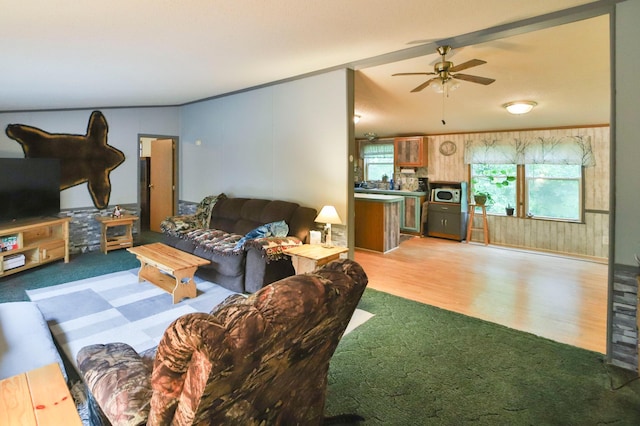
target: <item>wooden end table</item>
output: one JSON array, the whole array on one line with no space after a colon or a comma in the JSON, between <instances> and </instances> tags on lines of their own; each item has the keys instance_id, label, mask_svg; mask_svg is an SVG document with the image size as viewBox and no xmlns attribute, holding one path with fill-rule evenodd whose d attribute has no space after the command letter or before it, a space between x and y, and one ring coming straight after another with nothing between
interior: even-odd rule
<instances>
[{"instance_id":1,"label":"wooden end table","mask_svg":"<svg viewBox=\"0 0 640 426\"><path fill-rule=\"evenodd\" d=\"M132 230L134 221L138 220L137 216L125 214L117 218L114 218L110 216L96 216L95 219L101 224L101 237L100 241L101 251L105 254L112 250L133 246L133 237ZM108 239L107 232L109 227L125 226L125 231L124 235L116 236Z\"/></svg>"},{"instance_id":2,"label":"wooden end table","mask_svg":"<svg viewBox=\"0 0 640 426\"><path fill-rule=\"evenodd\" d=\"M193 277L198 267L209 264L210 261L174 248L161 243L154 243L126 249L136 255L141 264L138 276L139 282L148 281L171 294L173 298L173 304L177 303L185 297L195 298L197 294L196 284Z\"/></svg>"},{"instance_id":3,"label":"wooden end table","mask_svg":"<svg viewBox=\"0 0 640 426\"><path fill-rule=\"evenodd\" d=\"M46 426L57 426L61 425L82 426L82 422L76 409L74 401L70 394L58 363L54 363L4 379L0 381L0 424L8 426L29 426L33 425Z\"/></svg>"},{"instance_id":4,"label":"wooden end table","mask_svg":"<svg viewBox=\"0 0 640 426\"><path fill-rule=\"evenodd\" d=\"M348 248L335 246L328 247L321 245L313 244L315 245L306 244L297 246L284 250L283 253L290 256L292 263L297 274L302 274L307 272L311 272L323 265L338 258L340 254L348 251Z\"/></svg>"}]
</instances>

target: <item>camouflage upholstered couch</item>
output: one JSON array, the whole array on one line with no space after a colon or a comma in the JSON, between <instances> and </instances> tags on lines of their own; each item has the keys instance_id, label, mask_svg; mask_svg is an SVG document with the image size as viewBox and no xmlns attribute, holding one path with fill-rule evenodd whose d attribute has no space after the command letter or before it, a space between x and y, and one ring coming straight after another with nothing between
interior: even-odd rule
<instances>
[{"instance_id":1,"label":"camouflage upholstered couch","mask_svg":"<svg viewBox=\"0 0 640 426\"><path fill-rule=\"evenodd\" d=\"M235 295L216 307L210 314L200 313L187 314L179 318L168 327L154 354L140 355L130 346L120 343L93 345L81 349L77 356L78 366L95 402L113 425L193 425L317 425L323 423L329 362L367 285L367 276L358 263L344 259L332 262L311 273L289 277L271 284L249 296Z\"/></svg>"},{"instance_id":2,"label":"camouflage upholstered couch","mask_svg":"<svg viewBox=\"0 0 640 426\"><path fill-rule=\"evenodd\" d=\"M310 229L314 227L314 220L317 214L315 209L301 206L296 203L286 201L244 198L230 198L223 194L207 197L200 203L194 215L167 218L161 225L163 232L163 242L168 245L209 260L211 263L198 269L197 275L212 282L239 293L253 293L265 285L295 273L290 258L281 252L286 248L308 242Z\"/></svg>"}]
</instances>

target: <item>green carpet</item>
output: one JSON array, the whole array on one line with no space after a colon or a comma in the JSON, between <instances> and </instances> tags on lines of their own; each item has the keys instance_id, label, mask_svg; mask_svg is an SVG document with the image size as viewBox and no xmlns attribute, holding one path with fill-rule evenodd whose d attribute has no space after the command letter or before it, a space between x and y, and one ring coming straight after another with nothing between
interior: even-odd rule
<instances>
[{"instance_id":1,"label":"green carpet","mask_svg":"<svg viewBox=\"0 0 640 426\"><path fill-rule=\"evenodd\" d=\"M551 341L501 326L368 289L358 307L376 315L344 338L339 345L331 363L326 414L358 413L367 419L363 425L578 425L640 425L640 380L624 384L635 377L635 373L604 364L603 355ZM0 302L28 299L23 291L137 267L139 262L124 249L105 254L95 252L74 256L69 264L59 262L0 279ZM154 241L155 235L143 237L141 243Z\"/></svg>"},{"instance_id":2,"label":"green carpet","mask_svg":"<svg viewBox=\"0 0 640 426\"><path fill-rule=\"evenodd\" d=\"M25 290L35 289L115 272L140 267L140 262L125 249L112 251L106 255L99 251L94 251L82 254L70 255L70 261L66 264L62 261L58 261L15 274L0 278L0 303L15 301L29 301ZM135 234L134 245L146 244L161 241L161 234L150 232L145 232L140 235Z\"/></svg>"},{"instance_id":3,"label":"green carpet","mask_svg":"<svg viewBox=\"0 0 640 426\"><path fill-rule=\"evenodd\" d=\"M637 374L604 364L602 355L555 342L501 326L372 290L367 288L359 307L376 315L342 340L332 360L329 380L327 414L358 413L364 417L367 425L594 425L599 424L640 425L640 381L634 381L618 390L611 390L634 378Z\"/></svg>"}]
</instances>

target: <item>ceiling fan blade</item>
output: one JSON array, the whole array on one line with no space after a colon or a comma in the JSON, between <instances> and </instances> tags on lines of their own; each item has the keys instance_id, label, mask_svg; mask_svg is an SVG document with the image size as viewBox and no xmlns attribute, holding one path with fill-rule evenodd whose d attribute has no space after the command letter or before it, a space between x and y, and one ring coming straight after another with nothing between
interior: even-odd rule
<instances>
[{"instance_id":1,"label":"ceiling fan blade","mask_svg":"<svg viewBox=\"0 0 640 426\"><path fill-rule=\"evenodd\" d=\"M495 79L471 75L463 74L451 74L451 78L452 77L456 79L463 80L475 83L483 84L484 85L488 85L496 81L495 80Z\"/></svg>"},{"instance_id":2,"label":"ceiling fan blade","mask_svg":"<svg viewBox=\"0 0 640 426\"><path fill-rule=\"evenodd\" d=\"M486 63L486 61L477 59L473 59L466 62L454 66L449 69L450 72L456 72L473 67L481 65Z\"/></svg>"},{"instance_id":3,"label":"ceiling fan blade","mask_svg":"<svg viewBox=\"0 0 640 426\"><path fill-rule=\"evenodd\" d=\"M432 82L438 79L437 77L428 80L415 88L410 92L418 92L429 86L431 83Z\"/></svg>"},{"instance_id":4,"label":"ceiling fan blade","mask_svg":"<svg viewBox=\"0 0 640 426\"><path fill-rule=\"evenodd\" d=\"M431 72L415 72L413 73L398 73L392 74L392 76L396 76L411 75L435 75L435 73Z\"/></svg>"}]
</instances>

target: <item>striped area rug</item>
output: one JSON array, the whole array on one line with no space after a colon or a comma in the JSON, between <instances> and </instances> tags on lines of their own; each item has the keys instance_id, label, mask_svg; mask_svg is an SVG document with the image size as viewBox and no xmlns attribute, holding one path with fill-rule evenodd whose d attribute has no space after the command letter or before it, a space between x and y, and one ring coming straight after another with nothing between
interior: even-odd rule
<instances>
[{"instance_id":1,"label":"striped area rug","mask_svg":"<svg viewBox=\"0 0 640 426\"><path fill-rule=\"evenodd\" d=\"M137 268L127 271L118 272L35 290L27 290L28 297L38 305L48 323L54 338L75 367L77 353L82 347L97 343L124 342L141 352L157 345L168 325L178 317L192 312L208 312L235 292L196 277L198 297L191 299L185 299L173 305L171 295L148 282L138 283ZM370 313L357 309L346 332L349 332L374 316Z\"/></svg>"}]
</instances>

